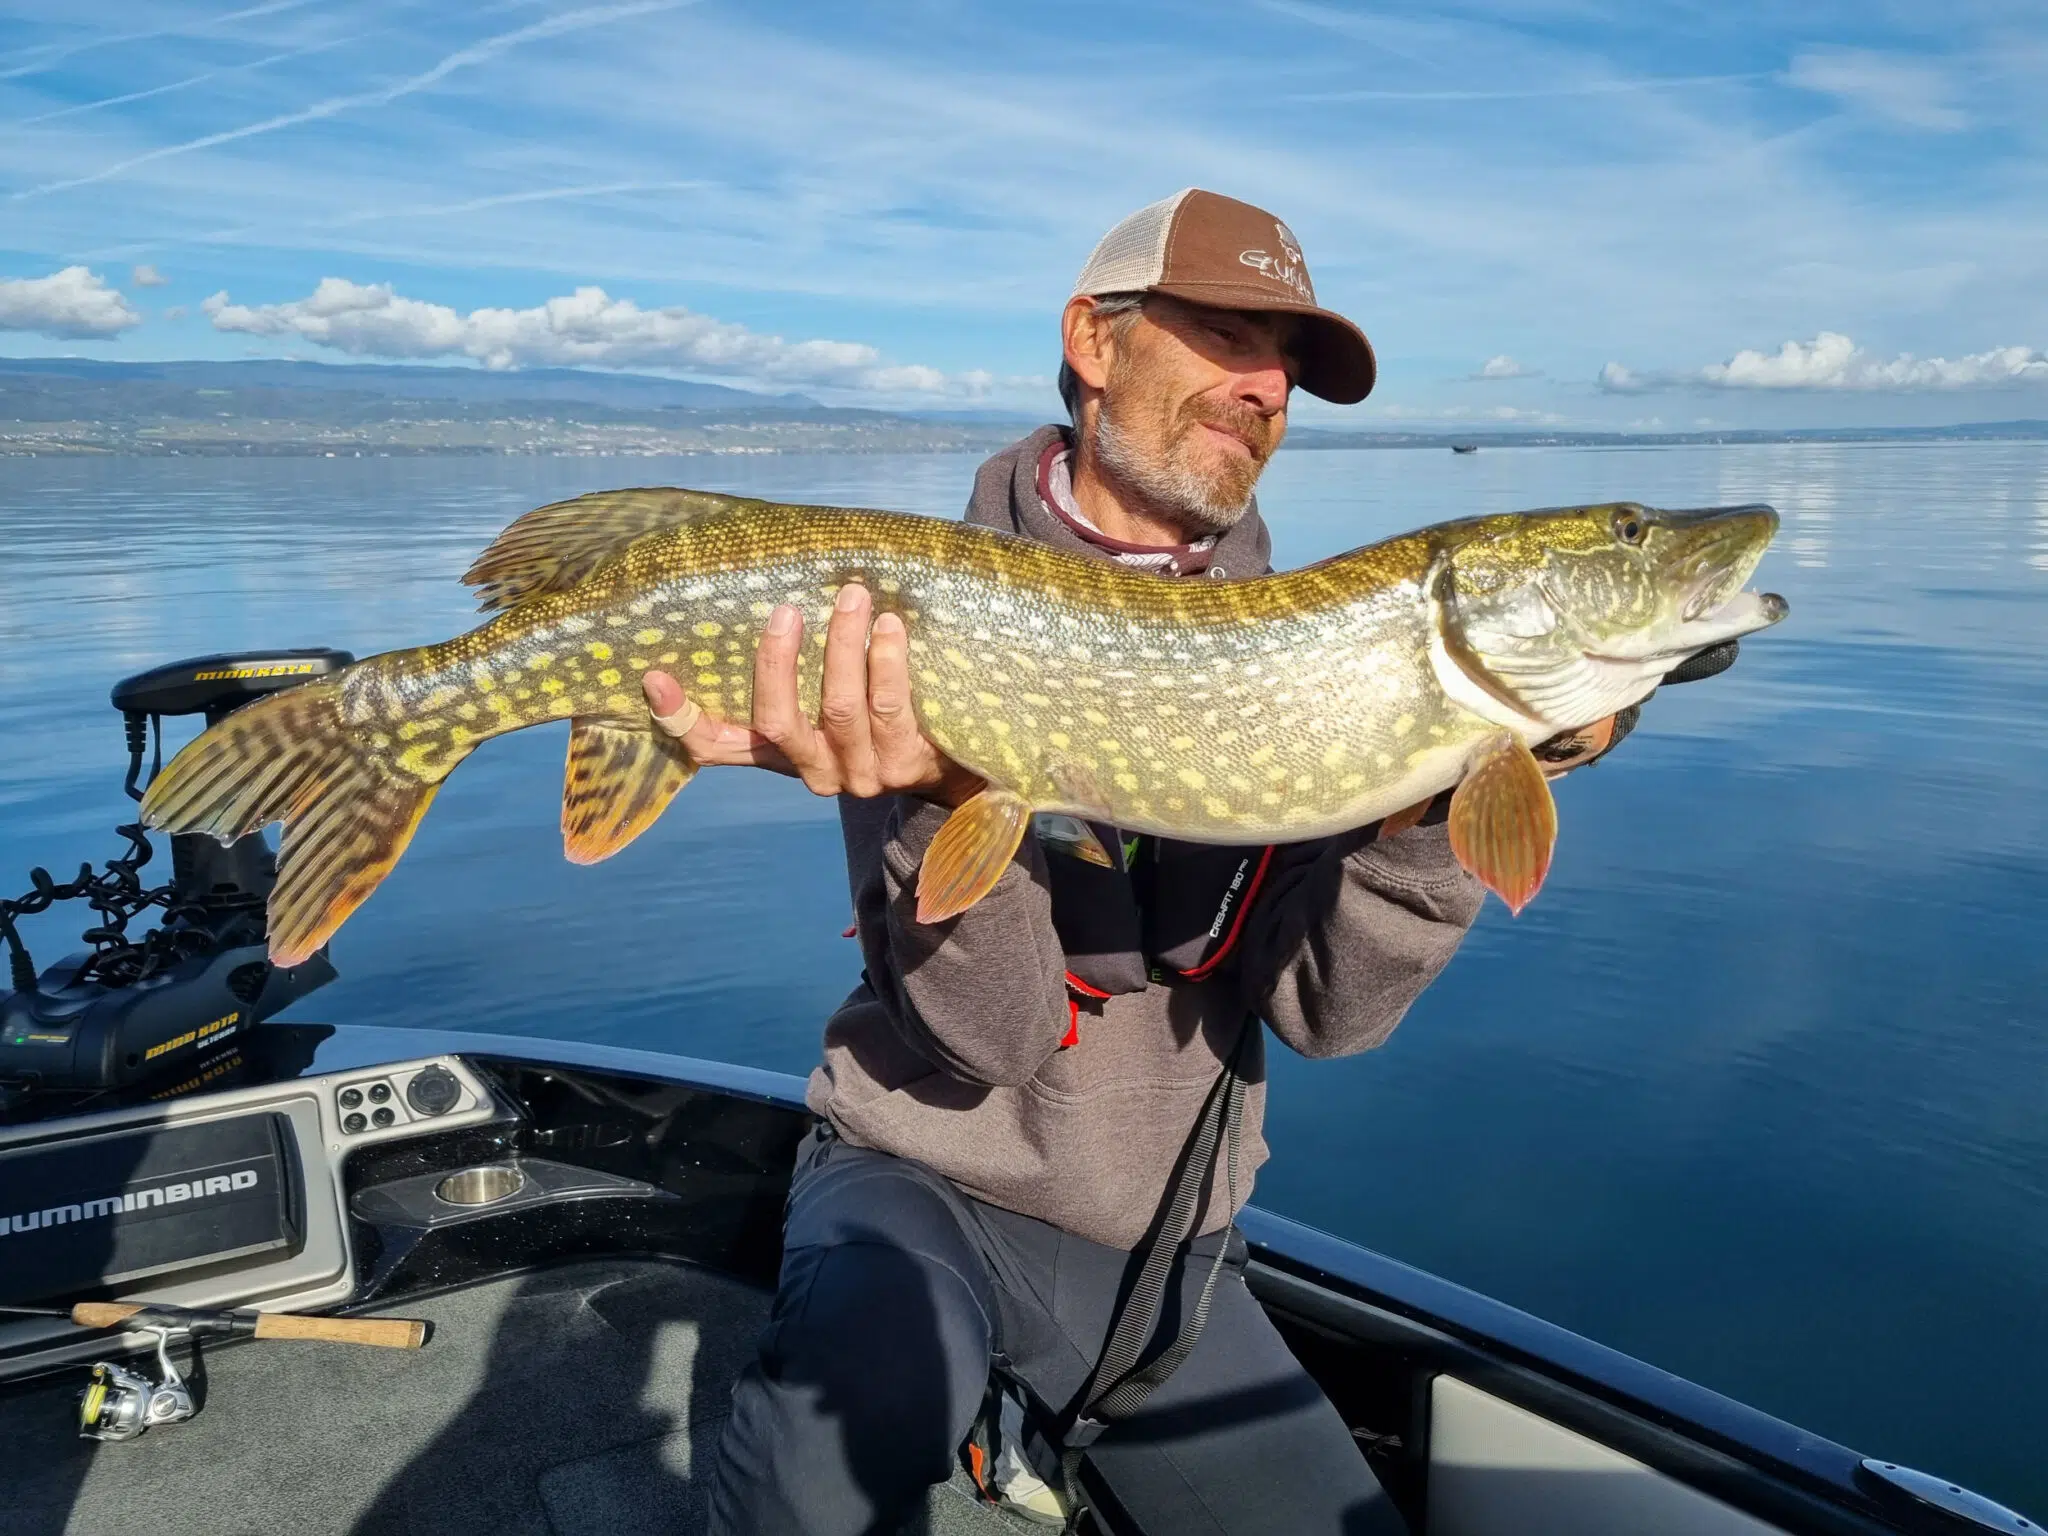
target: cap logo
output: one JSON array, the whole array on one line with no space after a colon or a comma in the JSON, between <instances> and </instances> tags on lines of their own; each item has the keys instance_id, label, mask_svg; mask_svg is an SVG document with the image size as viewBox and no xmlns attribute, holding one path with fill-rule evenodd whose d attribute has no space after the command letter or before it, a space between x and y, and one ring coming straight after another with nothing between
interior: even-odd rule
<instances>
[{"instance_id":1,"label":"cap logo","mask_svg":"<svg viewBox=\"0 0 2048 1536\"><path fill-rule=\"evenodd\" d=\"M1280 253L1275 255L1263 249L1246 249L1238 257L1240 263L1289 288L1303 301L1312 304L1315 300L1301 250L1292 233L1285 224L1275 221L1275 234Z\"/></svg>"}]
</instances>

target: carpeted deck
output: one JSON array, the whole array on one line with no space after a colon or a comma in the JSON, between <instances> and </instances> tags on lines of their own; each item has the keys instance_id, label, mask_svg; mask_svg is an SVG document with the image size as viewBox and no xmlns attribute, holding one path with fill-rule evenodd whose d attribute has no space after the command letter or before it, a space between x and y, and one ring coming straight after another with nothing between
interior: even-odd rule
<instances>
[{"instance_id":1,"label":"carpeted deck","mask_svg":"<svg viewBox=\"0 0 2048 1536\"><path fill-rule=\"evenodd\" d=\"M769 1300L764 1293L708 1271L652 1261L585 1262L465 1289L393 1309L434 1322L433 1341L420 1353L268 1341L207 1351L204 1409L195 1421L108 1446L77 1439L71 1415L84 1372L0 1399L0 1536L131 1536L137 1530L207 1536L691 1536L704 1528L702 1476L720 1428L734 1377L750 1355ZM959 1482L933 1490L924 1516L908 1528L921 1536L976 1536L1035 1528L975 1505Z\"/></svg>"}]
</instances>

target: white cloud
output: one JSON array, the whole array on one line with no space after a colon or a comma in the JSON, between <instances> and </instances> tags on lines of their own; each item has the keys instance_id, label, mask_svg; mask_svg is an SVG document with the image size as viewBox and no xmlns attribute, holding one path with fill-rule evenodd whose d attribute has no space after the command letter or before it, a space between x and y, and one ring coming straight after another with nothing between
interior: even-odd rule
<instances>
[{"instance_id":1,"label":"white cloud","mask_svg":"<svg viewBox=\"0 0 2048 1536\"><path fill-rule=\"evenodd\" d=\"M0 280L0 330L26 331L61 339L91 339L112 337L141 323L142 318L124 296L83 265L75 265L41 278Z\"/></svg>"},{"instance_id":2,"label":"white cloud","mask_svg":"<svg viewBox=\"0 0 2048 1536\"><path fill-rule=\"evenodd\" d=\"M1956 132L1970 125L1967 115L1949 103L1950 82L1939 69L1927 63L1859 49L1833 48L1808 50L1795 57L1785 77L1788 85L1832 96L1872 115L1903 125L1941 132Z\"/></svg>"},{"instance_id":3,"label":"white cloud","mask_svg":"<svg viewBox=\"0 0 2048 1536\"><path fill-rule=\"evenodd\" d=\"M919 365L886 365L872 345L828 340L790 341L676 306L648 309L589 285L527 309L483 308L467 312L398 295L389 284L361 284L329 276L305 299L256 307L234 304L223 291L202 305L216 330L263 336L291 336L353 355L392 358L469 357L492 369L539 366L651 367L720 375L768 384L833 387L889 394L984 396L997 381L985 371L950 374Z\"/></svg>"},{"instance_id":4,"label":"white cloud","mask_svg":"<svg viewBox=\"0 0 2048 1536\"><path fill-rule=\"evenodd\" d=\"M1532 371L1509 355L1501 354L1489 358L1472 378L1487 381L1517 379L1531 376Z\"/></svg>"},{"instance_id":5,"label":"white cloud","mask_svg":"<svg viewBox=\"0 0 2048 1536\"><path fill-rule=\"evenodd\" d=\"M133 267L131 277L134 284L140 287L157 287L167 285L169 281L153 264L140 264Z\"/></svg>"},{"instance_id":6,"label":"white cloud","mask_svg":"<svg viewBox=\"0 0 2048 1536\"><path fill-rule=\"evenodd\" d=\"M1891 358L1875 357L1841 333L1821 332L1810 342L1786 340L1774 354L1745 348L1724 363L1711 364L1692 372L1637 373L1619 362L1610 362L1600 371L1599 384L1610 393L1630 393L1689 386L1752 390L1945 391L2048 382L2048 352L2015 344L1951 359L1900 354Z\"/></svg>"}]
</instances>

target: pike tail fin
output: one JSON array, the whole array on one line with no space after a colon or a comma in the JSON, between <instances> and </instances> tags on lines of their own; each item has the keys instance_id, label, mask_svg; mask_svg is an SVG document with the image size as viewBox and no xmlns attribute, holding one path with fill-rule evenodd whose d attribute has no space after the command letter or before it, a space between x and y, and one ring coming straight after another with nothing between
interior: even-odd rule
<instances>
[{"instance_id":1,"label":"pike tail fin","mask_svg":"<svg viewBox=\"0 0 2048 1536\"><path fill-rule=\"evenodd\" d=\"M141 808L145 825L172 833L207 833L226 843L278 821L284 824L278 881L268 900L269 957L280 967L298 966L320 948L382 881L401 856L446 774L468 754L468 746L448 748L429 777L408 771L381 754L343 715L341 683L323 680L280 692L234 712L184 748L151 785Z\"/></svg>"}]
</instances>

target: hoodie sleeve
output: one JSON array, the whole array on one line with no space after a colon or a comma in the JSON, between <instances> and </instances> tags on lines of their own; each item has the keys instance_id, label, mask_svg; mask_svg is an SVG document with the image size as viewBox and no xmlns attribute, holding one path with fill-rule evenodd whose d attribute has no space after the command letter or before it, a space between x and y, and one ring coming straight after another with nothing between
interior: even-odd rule
<instances>
[{"instance_id":1,"label":"hoodie sleeve","mask_svg":"<svg viewBox=\"0 0 2048 1536\"><path fill-rule=\"evenodd\" d=\"M1264 887L1247 918L1238 974L1249 1004L1292 1049L1311 1057L1343 1056L1379 1045L1392 1031L1413 1001L1447 964L1480 910L1484 887L1460 868L1451 852L1445 825L1420 825L1384 841L1370 841L1371 830L1277 849Z\"/></svg>"},{"instance_id":2,"label":"hoodie sleeve","mask_svg":"<svg viewBox=\"0 0 2048 1536\"><path fill-rule=\"evenodd\" d=\"M907 795L880 799L840 801L855 918L869 985L905 1042L950 1075L983 1088L1017 1086L1031 1079L1059 1047L1068 1026L1064 955L1052 922L1048 880L1038 839L1028 836L993 889L970 909L943 924L925 925L916 920L915 876L927 847L950 813L947 809Z\"/></svg>"}]
</instances>

